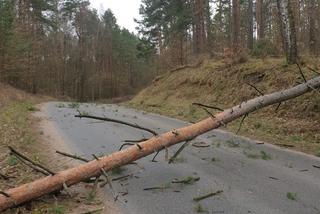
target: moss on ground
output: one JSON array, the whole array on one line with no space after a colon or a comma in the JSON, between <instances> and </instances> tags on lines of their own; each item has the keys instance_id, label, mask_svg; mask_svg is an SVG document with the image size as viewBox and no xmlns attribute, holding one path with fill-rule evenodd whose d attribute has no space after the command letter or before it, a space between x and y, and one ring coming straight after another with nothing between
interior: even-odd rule
<instances>
[{"instance_id":1,"label":"moss on ground","mask_svg":"<svg viewBox=\"0 0 320 214\"><path fill-rule=\"evenodd\" d=\"M254 85L265 94L290 87L302 81L298 69L296 65L286 65L284 59L274 58L267 58L265 59L251 59L245 63L235 65L223 60L206 60L199 68L193 69L186 69L164 75L160 80L154 82L152 85L145 89L125 105L139 109L169 116L189 121L195 122L208 116L203 110L191 105L194 101L222 108L228 108L259 95L255 90L246 84L247 83ZM275 112L276 106L269 107L256 113L251 114L246 120L241 130L240 134L245 136L275 144L288 144L294 146L294 149L313 154L317 154L320 150L320 97L318 92L312 92L301 97L282 104L279 110ZM308 59L303 68L306 77L311 78L316 75L305 66L317 67L319 60L314 60ZM227 129L233 132L237 131L240 121L239 120L230 124Z\"/></svg>"}]
</instances>

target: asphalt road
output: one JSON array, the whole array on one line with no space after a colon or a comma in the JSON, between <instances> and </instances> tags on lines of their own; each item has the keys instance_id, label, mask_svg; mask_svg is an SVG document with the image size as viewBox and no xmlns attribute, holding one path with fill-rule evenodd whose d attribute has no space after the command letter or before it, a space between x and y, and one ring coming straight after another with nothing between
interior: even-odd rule
<instances>
[{"instance_id":1,"label":"asphalt road","mask_svg":"<svg viewBox=\"0 0 320 214\"><path fill-rule=\"evenodd\" d=\"M314 166L320 166L320 159L315 157L283 149L267 144L263 144L233 135L220 130L216 130L196 138L192 143L205 143L206 147L200 148L190 145L180 155L175 164L168 164L165 160L165 152L161 152L157 159L157 163L151 162L152 156L147 157L138 161L138 165L130 165L113 173L112 177L115 178L132 174L129 178L113 182L115 194L120 196L115 204L125 214L176 214L197 213L202 209L207 213L216 213L239 214L246 213L269 214L311 214L320 213L320 169ZM108 154L118 150L124 140L135 140L151 136L149 133L118 124L75 118L76 108L69 107L69 103L47 103L46 108L48 116L73 151L88 158L95 154L99 155ZM160 133L188 125L188 123L174 119L113 105L80 104L80 111L100 116L104 116L136 123L153 129ZM189 177L200 177L199 181L192 184L178 184L171 182L176 179L181 180ZM196 203L193 198L218 191L224 192ZM179 146L175 146L169 149L169 156L172 156ZM143 190L151 187L164 187L159 190ZM112 191L106 186L104 190L112 196Z\"/></svg>"}]
</instances>

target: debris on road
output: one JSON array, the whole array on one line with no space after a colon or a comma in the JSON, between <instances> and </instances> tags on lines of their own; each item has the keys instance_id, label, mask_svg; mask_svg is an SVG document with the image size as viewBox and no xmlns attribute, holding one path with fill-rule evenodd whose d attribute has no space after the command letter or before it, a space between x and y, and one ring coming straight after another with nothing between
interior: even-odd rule
<instances>
[{"instance_id":1,"label":"debris on road","mask_svg":"<svg viewBox=\"0 0 320 214\"><path fill-rule=\"evenodd\" d=\"M198 202L199 201L206 199L210 197L212 197L220 194L223 193L223 190L219 190L219 191L214 192L201 196L193 198L193 200Z\"/></svg>"}]
</instances>

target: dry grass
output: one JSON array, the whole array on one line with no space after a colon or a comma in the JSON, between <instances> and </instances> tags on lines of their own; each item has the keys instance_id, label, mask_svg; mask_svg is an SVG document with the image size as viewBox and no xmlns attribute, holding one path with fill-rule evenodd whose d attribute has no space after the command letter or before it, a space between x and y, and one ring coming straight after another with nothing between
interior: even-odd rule
<instances>
[{"instance_id":1,"label":"dry grass","mask_svg":"<svg viewBox=\"0 0 320 214\"><path fill-rule=\"evenodd\" d=\"M251 59L245 63L235 65L229 62L223 61L207 61L196 69L187 69L165 75L160 79L144 90L132 100L128 104L129 106L186 120L191 121L196 121L208 116L204 112L198 108L191 105L194 101L215 106L222 108L227 108L240 103L245 100L258 96L257 92L245 83L251 83L265 93L268 93L287 88L301 81L299 72L296 65L289 66L285 64L284 59L268 58L266 59ZM247 119L240 134L246 136L276 144L289 144L294 146L294 149L313 154L319 153L320 149L320 97L317 92L313 92L283 104L277 113L275 113L276 106L267 108L257 113L251 114ZM315 67L320 67L320 60L309 60L306 64ZM228 130L235 132L238 128L239 120L229 125ZM311 78L316 75L305 67L303 67L306 78Z\"/></svg>"},{"instance_id":2,"label":"dry grass","mask_svg":"<svg viewBox=\"0 0 320 214\"><path fill-rule=\"evenodd\" d=\"M33 96L11 87L0 84L0 140L0 172L11 178L8 180L0 179L0 190L4 191L9 188L15 187L44 176L22 164L18 159L9 154L8 146L11 146L26 155L34 161L46 166L54 171L59 171L70 167L68 160L55 156L53 151L40 140L45 140L44 133L37 129L40 121L31 115L34 112L39 110L35 106L37 104L48 100L48 98ZM7 211L5 213L41 214L46 213L54 214L77 213L87 210L93 210L98 207L104 207L100 193L93 198L89 196L92 189L92 185L79 185L71 189L75 196L71 198L65 193L56 196L49 195L18 208Z\"/></svg>"}]
</instances>

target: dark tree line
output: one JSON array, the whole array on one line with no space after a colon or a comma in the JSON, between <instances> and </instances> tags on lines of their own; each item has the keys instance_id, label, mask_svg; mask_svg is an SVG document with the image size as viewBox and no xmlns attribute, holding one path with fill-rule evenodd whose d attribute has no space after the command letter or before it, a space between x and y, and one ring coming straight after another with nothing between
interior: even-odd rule
<instances>
[{"instance_id":1,"label":"dark tree line","mask_svg":"<svg viewBox=\"0 0 320 214\"><path fill-rule=\"evenodd\" d=\"M320 0L188 0L142 0L140 10L141 18L137 20L139 36L119 27L112 11L108 10L101 15L91 8L89 2L85 0L0 0L0 80L34 93L43 93L59 96L70 96L82 101L114 97L132 93L143 86L159 72L189 63L198 56L207 55L211 57L229 56L234 57L247 53L257 57L272 56L285 56L289 64L296 63L301 55L319 56L320 52L320 15Z\"/></svg>"},{"instance_id":2,"label":"dark tree line","mask_svg":"<svg viewBox=\"0 0 320 214\"><path fill-rule=\"evenodd\" d=\"M81 101L115 97L132 93L153 77L154 50L145 51L147 44L142 44L137 36L125 29L119 27L112 11L108 10L100 17L96 10L92 9L88 1L78 0L0 0L0 76L1 80L34 93L44 93L59 96L71 96Z\"/></svg>"},{"instance_id":3,"label":"dark tree line","mask_svg":"<svg viewBox=\"0 0 320 214\"><path fill-rule=\"evenodd\" d=\"M309 1L305 0L208 0L143 0L140 11L142 18L139 22L140 26L139 28L141 35L159 49L160 53L171 59L171 64L184 64L194 54L208 53L212 56L219 55L224 52L231 52L233 56L245 52L258 56L263 56L267 55L278 56L285 55L287 59L288 63L296 63L299 57L299 53L303 54L318 55L319 53L320 42L316 35L319 34L320 24L319 14L320 12L320 1L316 0Z\"/></svg>"}]
</instances>

